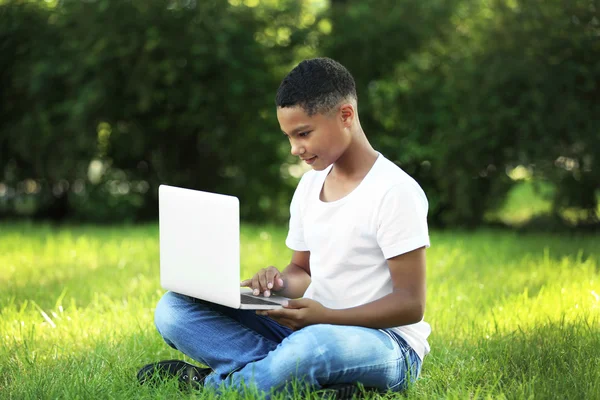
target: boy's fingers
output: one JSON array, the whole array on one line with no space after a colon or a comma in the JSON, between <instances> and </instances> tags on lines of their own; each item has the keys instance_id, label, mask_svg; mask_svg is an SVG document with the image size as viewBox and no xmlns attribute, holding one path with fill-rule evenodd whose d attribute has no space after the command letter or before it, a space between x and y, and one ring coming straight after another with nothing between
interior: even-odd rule
<instances>
[{"instance_id":1,"label":"boy's fingers","mask_svg":"<svg viewBox=\"0 0 600 400\"><path fill-rule=\"evenodd\" d=\"M275 285L274 284L274 278L275 278L279 275L279 271L276 268L271 266L267 270L266 274L267 278L267 288L272 290Z\"/></svg>"},{"instance_id":2,"label":"boy's fingers","mask_svg":"<svg viewBox=\"0 0 600 400\"><path fill-rule=\"evenodd\" d=\"M253 293L254 295L258 295L260 292L260 286L258 278L258 277L257 273L252 279L252 285Z\"/></svg>"},{"instance_id":3,"label":"boy's fingers","mask_svg":"<svg viewBox=\"0 0 600 400\"><path fill-rule=\"evenodd\" d=\"M259 273L260 292L266 291L268 287L267 284L267 279L266 275L262 270L261 273Z\"/></svg>"},{"instance_id":4,"label":"boy's fingers","mask_svg":"<svg viewBox=\"0 0 600 400\"><path fill-rule=\"evenodd\" d=\"M278 275L275 280L274 283L274 290L280 290L284 288L284 282L280 275Z\"/></svg>"},{"instance_id":5,"label":"boy's fingers","mask_svg":"<svg viewBox=\"0 0 600 400\"><path fill-rule=\"evenodd\" d=\"M304 308L308 307L310 303L305 298L301 298L299 299L291 299L286 302L288 303L284 305L285 308L292 309Z\"/></svg>"},{"instance_id":6,"label":"boy's fingers","mask_svg":"<svg viewBox=\"0 0 600 400\"><path fill-rule=\"evenodd\" d=\"M280 272L274 267L272 266L268 268L260 271L254 275L252 279L247 279L240 282L240 287L248 287L252 289L254 295L258 295L262 293L267 297L270 296L272 291L283 289L283 281Z\"/></svg>"}]
</instances>

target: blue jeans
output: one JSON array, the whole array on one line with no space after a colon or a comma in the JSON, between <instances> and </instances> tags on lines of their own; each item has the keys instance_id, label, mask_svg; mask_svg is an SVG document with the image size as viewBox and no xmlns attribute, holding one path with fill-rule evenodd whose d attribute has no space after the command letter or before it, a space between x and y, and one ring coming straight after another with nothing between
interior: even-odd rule
<instances>
[{"instance_id":1,"label":"blue jeans","mask_svg":"<svg viewBox=\"0 0 600 400\"><path fill-rule=\"evenodd\" d=\"M383 391L400 391L406 388L408 382L416 380L421 370L421 361L417 354L402 338L391 332L356 326L344 326L323 324L308 326L295 332L267 317L258 315L254 311L233 309L168 291L160 300L155 310L155 322L157 329L167 344L199 362L210 367L214 371L205 379L205 386L217 389L221 387L235 387L239 390L244 390L243 385L253 386L269 397L271 389L277 392L285 389L287 383L296 378L315 389L332 384L358 382L365 386Z\"/></svg>"}]
</instances>

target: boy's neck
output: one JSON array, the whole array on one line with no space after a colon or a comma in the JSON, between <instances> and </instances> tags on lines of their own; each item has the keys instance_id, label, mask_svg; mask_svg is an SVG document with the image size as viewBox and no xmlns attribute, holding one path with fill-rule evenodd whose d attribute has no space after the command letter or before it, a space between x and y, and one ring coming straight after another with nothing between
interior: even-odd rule
<instances>
[{"instance_id":1,"label":"boy's neck","mask_svg":"<svg viewBox=\"0 0 600 400\"><path fill-rule=\"evenodd\" d=\"M353 138L347 149L333 165L330 175L337 179L348 180L361 179L365 177L374 164L379 154L372 148L361 127L353 134Z\"/></svg>"}]
</instances>

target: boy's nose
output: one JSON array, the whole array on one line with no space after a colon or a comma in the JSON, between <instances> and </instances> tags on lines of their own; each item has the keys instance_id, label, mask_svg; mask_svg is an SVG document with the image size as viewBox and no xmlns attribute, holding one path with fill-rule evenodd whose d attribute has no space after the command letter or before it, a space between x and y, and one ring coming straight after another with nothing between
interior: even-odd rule
<instances>
[{"instance_id":1,"label":"boy's nose","mask_svg":"<svg viewBox=\"0 0 600 400\"><path fill-rule=\"evenodd\" d=\"M294 156L299 156L305 152L301 147L292 143L291 146L291 154Z\"/></svg>"}]
</instances>

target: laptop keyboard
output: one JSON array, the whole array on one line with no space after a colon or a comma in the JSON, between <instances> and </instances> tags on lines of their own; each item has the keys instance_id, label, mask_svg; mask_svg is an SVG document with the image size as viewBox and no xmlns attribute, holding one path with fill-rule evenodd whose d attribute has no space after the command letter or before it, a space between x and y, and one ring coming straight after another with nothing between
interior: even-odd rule
<instances>
[{"instance_id":1,"label":"laptop keyboard","mask_svg":"<svg viewBox=\"0 0 600 400\"><path fill-rule=\"evenodd\" d=\"M241 303L243 304L258 305L279 305L281 304L275 302L262 299L252 295L249 295L241 294Z\"/></svg>"}]
</instances>

